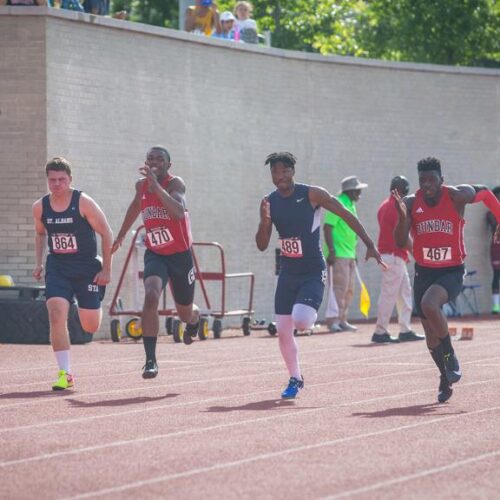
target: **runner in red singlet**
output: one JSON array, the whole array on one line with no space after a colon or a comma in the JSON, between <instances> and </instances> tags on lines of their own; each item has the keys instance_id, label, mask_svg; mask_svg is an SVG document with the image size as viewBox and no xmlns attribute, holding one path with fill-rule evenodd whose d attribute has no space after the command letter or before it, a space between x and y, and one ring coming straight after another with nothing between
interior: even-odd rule
<instances>
[{"instance_id":1,"label":"runner in red singlet","mask_svg":"<svg viewBox=\"0 0 500 500\"><path fill-rule=\"evenodd\" d=\"M399 218L394 234L396 242L400 247L405 247L411 230L413 241L413 252L415 260L414 296L416 309L421 319L430 353L441 374L438 396L438 402L446 402L452 395L452 385L461 379L461 370L449 336L447 320L442 311L443 304L455 299L462 289L464 271L465 248L463 238L465 204L481 201L494 212L496 219L500 224L500 204L489 190L482 186L460 185L455 187L443 185L440 160L429 157L418 162L419 183L420 189L414 194L401 199L397 191L393 192L397 205ZM500 225L496 232L496 236L500 236Z\"/></svg>"},{"instance_id":2,"label":"runner in red singlet","mask_svg":"<svg viewBox=\"0 0 500 500\"><path fill-rule=\"evenodd\" d=\"M118 235L112 246L112 252L116 251L121 245L125 236L141 212L146 231L145 241L147 249L144 256L144 277L145 295L141 321L146 362L143 368L143 378L155 378L158 372L156 357L156 344L159 327L158 305L163 290L170 279L178 317L187 324L183 338L185 344L192 344L192 337L197 335L199 320L199 311L197 306L193 304L195 280L195 274L191 250L192 240L189 215L185 206L185 184L181 178L168 174L171 165L169 152L163 146L155 146L148 151L145 165L138 170L145 177L137 180L135 196L127 211Z\"/></svg>"}]
</instances>

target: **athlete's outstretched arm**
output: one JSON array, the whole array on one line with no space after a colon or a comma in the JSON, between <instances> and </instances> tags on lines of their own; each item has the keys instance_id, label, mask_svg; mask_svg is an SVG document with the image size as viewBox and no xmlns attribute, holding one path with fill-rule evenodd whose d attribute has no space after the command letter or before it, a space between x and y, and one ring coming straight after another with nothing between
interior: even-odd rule
<instances>
[{"instance_id":1,"label":"athlete's outstretched arm","mask_svg":"<svg viewBox=\"0 0 500 500\"><path fill-rule=\"evenodd\" d=\"M266 196L261 200L260 209L260 221L258 229L255 238L258 249L262 251L266 250L269 244L270 239L272 231L272 222L270 212L270 204Z\"/></svg>"},{"instance_id":2,"label":"athlete's outstretched arm","mask_svg":"<svg viewBox=\"0 0 500 500\"><path fill-rule=\"evenodd\" d=\"M102 266L102 270L95 275L94 282L99 285L107 285L111 279L112 250L113 234L105 215L101 208L93 199L83 193L80 198L80 213L86 218L93 230L101 236L101 248L103 261Z\"/></svg>"},{"instance_id":3,"label":"athlete's outstretched arm","mask_svg":"<svg viewBox=\"0 0 500 500\"><path fill-rule=\"evenodd\" d=\"M148 165L145 165L139 169L139 172L146 177L146 181L148 184L148 189L158 197L163 205L167 210L169 215L172 219L179 220L184 218L185 214L185 183L180 177L176 177L169 182L168 191L163 189L154 172Z\"/></svg>"},{"instance_id":4,"label":"athlete's outstretched arm","mask_svg":"<svg viewBox=\"0 0 500 500\"><path fill-rule=\"evenodd\" d=\"M361 239L367 247L367 250L365 260L371 258L375 258L379 264L386 268L386 264L382 262L382 259L372 240L357 217L350 212L334 197L323 188L316 186L311 186L309 190L309 201L315 206L320 206L341 217Z\"/></svg>"},{"instance_id":5,"label":"athlete's outstretched arm","mask_svg":"<svg viewBox=\"0 0 500 500\"><path fill-rule=\"evenodd\" d=\"M116 252L121 245L124 239L130 228L134 222L137 218L141 211L141 187L144 179L138 180L135 187L136 191L134 198L128 208L120 229L115 240L112 245L111 250L112 253Z\"/></svg>"},{"instance_id":6,"label":"athlete's outstretched arm","mask_svg":"<svg viewBox=\"0 0 500 500\"><path fill-rule=\"evenodd\" d=\"M473 187L476 193L474 198L473 203L481 202L491 211L488 215L492 214L492 215L496 220L497 224L496 229L494 236L494 241L499 243L500 239L500 202L493 192L488 189L484 186L478 186L474 185Z\"/></svg>"},{"instance_id":7,"label":"athlete's outstretched arm","mask_svg":"<svg viewBox=\"0 0 500 500\"><path fill-rule=\"evenodd\" d=\"M41 199L35 202L32 209L35 228L35 267L32 273L33 277L38 281L42 278L43 267L43 262L47 245L47 236L45 227L42 222L42 203Z\"/></svg>"},{"instance_id":8,"label":"athlete's outstretched arm","mask_svg":"<svg viewBox=\"0 0 500 500\"><path fill-rule=\"evenodd\" d=\"M404 248L409 246L409 235L412 221L411 216L411 212L415 197L413 194L402 199L397 190L393 190L392 193L396 203L396 207L398 214L398 220L394 230L394 236L397 246Z\"/></svg>"}]
</instances>

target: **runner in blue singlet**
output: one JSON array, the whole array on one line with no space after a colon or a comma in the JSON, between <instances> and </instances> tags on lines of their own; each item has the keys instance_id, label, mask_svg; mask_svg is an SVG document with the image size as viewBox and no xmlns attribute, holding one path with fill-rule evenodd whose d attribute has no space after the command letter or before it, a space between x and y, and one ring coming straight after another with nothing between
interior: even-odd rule
<instances>
[{"instance_id":1,"label":"runner in blue singlet","mask_svg":"<svg viewBox=\"0 0 500 500\"><path fill-rule=\"evenodd\" d=\"M277 189L262 199L260 207L260 222L256 237L256 243L259 250L263 251L268 248L273 223L279 235L281 250L281 265L275 295L275 311L280 349L290 376L288 385L281 395L283 399L293 399L304 384L298 358L298 349L293 333L294 329L303 330L310 328L314 325L322 299L326 277L326 268L320 245L321 207L342 217L358 235L367 247L366 259L373 257L384 267L381 257L373 242L357 218L349 212L332 196L323 187L295 184L294 179L296 158L289 152L270 153L265 163L270 165L272 180Z\"/></svg>"},{"instance_id":2,"label":"runner in blue singlet","mask_svg":"<svg viewBox=\"0 0 500 500\"><path fill-rule=\"evenodd\" d=\"M32 273L36 280L41 280L44 268L42 261L48 244L49 254L46 260L45 276L47 305L49 316L51 342L59 367L58 377L52 388L56 390L63 390L74 386L74 381L70 364L70 344L67 323L70 305L76 297L81 325L86 332L93 333L98 330L102 317L101 302L104 296L105 285L111 280L111 256L112 232L104 214L94 200L85 194L72 188L71 166L65 158L55 157L46 164L46 171L49 193L35 202L33 208L36 235L35 240L36 265ZM101 237L103 258L102 262L97 255L96 231Z\"/></svg>"}]
</instances>

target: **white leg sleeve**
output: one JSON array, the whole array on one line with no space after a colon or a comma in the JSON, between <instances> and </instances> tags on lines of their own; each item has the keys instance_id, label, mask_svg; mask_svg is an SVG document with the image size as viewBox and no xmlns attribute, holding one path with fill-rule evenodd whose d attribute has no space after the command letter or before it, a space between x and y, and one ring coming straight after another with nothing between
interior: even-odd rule
<instances>
[{"instance_id":1,"label":"white leg sleeve","mask_svg":"<svg viewBox=\"0 0 500 500\"><path fill-rule=\"evenodd\" d=\"M298 352L298 347L293 333L294 331L294 322L291 315L276 315L276 324L278 333L279 345L281 353L291 377L294 377L300 380L301 378L301 373L299 365Z\"/></svg>"},{"instance_id":2,"label":"white leg sleeve","mask_svg":"<svg viewBox=\"0 0 500 500\"><path fill-rule=\"evenodd\" d=\"M292 314L293 322L297 330L302 331L313 327L316 321L317 317L317 311L313 307L302 304L295 304L293 307Z\"/></svg>"}]
</instances>

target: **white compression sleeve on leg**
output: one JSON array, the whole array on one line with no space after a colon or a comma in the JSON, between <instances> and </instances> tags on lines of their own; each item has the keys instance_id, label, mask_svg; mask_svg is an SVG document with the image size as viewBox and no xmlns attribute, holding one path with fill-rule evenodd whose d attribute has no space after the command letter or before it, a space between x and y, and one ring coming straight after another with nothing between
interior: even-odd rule
<instances>
[{"instance_id":1,"label":"white compression sleeve on leg","mask_svg":"<svg viewBox=\"0 0 500 500\"><path fill-rule=\"evenodd\" d=\"M290 376L301 380L301 374L298 357L298 347L294 335L294 322L291 315L276 315L276 324L278 333L279 345L281 353L287 367Z\"/></svg>"},{"instance_id":2,"label":"white compression sleeve on leg","mask_svg":"<svg viewBox=\"0 0 500 500\"><path fill-rule=\"evenodd\" d=\"M302 304L296 304L293 306L292 315L293 321L296 329L300 331L306 330L312 328L316 322L317 316L317 311L313 307Z\"/></svg>"}]
</instances>

